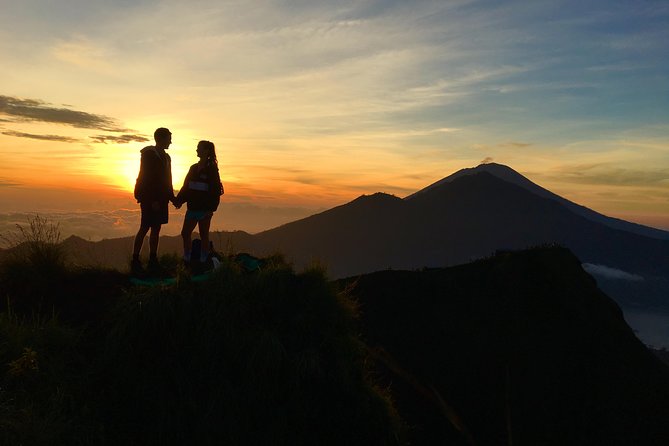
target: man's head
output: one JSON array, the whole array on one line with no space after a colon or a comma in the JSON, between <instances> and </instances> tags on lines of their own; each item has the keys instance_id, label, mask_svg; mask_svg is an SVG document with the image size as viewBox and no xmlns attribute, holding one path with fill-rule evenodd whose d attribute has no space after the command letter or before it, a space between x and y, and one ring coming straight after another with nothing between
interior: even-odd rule
<instances>
[{"instance_id":1,"label":"man's head","mask_svg":"<svg viewBox=\"0 0 669 446\"><path fill-rule=\"evenodd\" d=\"M166 128L161 128L155 129L154 135L154 139L157 147L164 149L168 149L171 142L171 132Z\"/></svg>"}]
</instances>

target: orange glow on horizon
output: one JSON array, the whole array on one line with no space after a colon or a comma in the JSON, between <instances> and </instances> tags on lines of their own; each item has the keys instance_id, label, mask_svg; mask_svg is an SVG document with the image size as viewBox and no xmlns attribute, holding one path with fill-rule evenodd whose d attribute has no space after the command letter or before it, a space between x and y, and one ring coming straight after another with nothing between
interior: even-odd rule
<instances>
[{"instance_id":1,"label":"orange glow on horizon","mask_svg":"<svg viewBox=\"0 0 669 446\"><path fill-rule=\"evenodd\" d=\"M135 183L139 169L138 166L138 162L127 159L119 162L119 165L115 175L111 177L112 183L122 189L132 193L134 190Z\"/></svg>"}]
</instances>

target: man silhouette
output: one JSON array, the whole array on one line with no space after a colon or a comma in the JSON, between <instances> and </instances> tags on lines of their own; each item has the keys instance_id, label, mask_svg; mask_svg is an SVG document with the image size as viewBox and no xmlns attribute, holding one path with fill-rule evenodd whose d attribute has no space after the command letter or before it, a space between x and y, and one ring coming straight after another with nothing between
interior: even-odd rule
<instances>
[{"instance_id":1,"label":"man silhouette","mask_svg":"<svg viewBox=\"0 0 669 446\"><path fill-rule=\"evenodd\" d=\"M172 142L171 138L172 134L167 128L158 128L154 133L155 146L148 146L142 149L139 174L137 178L134 193L136 200L140 203L141 215L141 224L134 241L133 254L131 265L131 273L137 273L144 272L139 257L145 236L150 229L149 244L150 251L148 269L158 269L157 254L161 225L168 223L168 202L175 200L172 184L171 165L171 158L166 152Z\"/></svg>"}]
</instances>

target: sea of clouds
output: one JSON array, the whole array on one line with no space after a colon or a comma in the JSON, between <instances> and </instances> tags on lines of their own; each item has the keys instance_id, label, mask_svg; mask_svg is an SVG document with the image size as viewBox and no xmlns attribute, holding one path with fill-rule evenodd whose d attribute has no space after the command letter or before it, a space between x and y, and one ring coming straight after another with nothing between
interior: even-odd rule
<instances>
[{"instance_id":1,"label":"sea of clouds","mask_svg":"<svg viewBox=\"0 0 669 446\"><path fill-rule=\"evenodd\" d=\"M645 280L641 275L634 274L618 269L603 265L595 264L585 263L581 265L585 271L594 276L598 276L607 279L617 280L634 281L636 282Z\"/></svg>"},{"instance_id":2,"label":"sea of clouds","mask_svg":"<svg viewBox=\"0 0 669 446\"><path fill-rule=\"evenodd\" d=\"M31 220L38 216L57 226L61 236L61 240L74 235L91 241L132 236L136 233L140 223L141 214L138 206L134 209L121 209L105 211L47 211L36 213L20 212L0 213L0 248L6 247L6 239L15 239L14 235L19 232L19 226L28 229ZM215 231L234 231L239 230L254 233L273 228L314 214L320 210L300 207L269 207L243 203L221 203L212 220L211 228ZM161 234L173 236L180 233L186 206L178 210L170 206L169 223L162 227Z\"/></svg>"}]
</instances>

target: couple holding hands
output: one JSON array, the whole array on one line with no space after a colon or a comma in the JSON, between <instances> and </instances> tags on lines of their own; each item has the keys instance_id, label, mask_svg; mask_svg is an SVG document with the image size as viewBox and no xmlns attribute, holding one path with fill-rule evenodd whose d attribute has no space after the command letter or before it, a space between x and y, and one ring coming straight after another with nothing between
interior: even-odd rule
<instances>
[{"instance_id":1,"label":"couple holding hands","mask_svg":"<svg viewBox=\"0 0 669 446\"><path fill-rule=\"evenodd\" d=\"M196 152L199 161L191 166L180 190L176 197L172 186L171 159L166 152L172 142L170 130L159 127L154 133L155 146L148 146L141 150L140 168L135 187L134 196L140 204L141 212L141 223L134 240L131 273L142 273L143 269L139 257L145 236L150 230L149 243L150 252L148 269L159 269L157 254L161 225L168 223L168 203L172 202L178 210L186 202L187 208L181 232L184 252L183 257L185 265L189 265L193 262L205 262L209 255L209 231L211 219L219 204L223 189L218 169L215 147L212 142L203 140L198 143ZM191 234L198 225L201 241L200 259L191 259Z\"/></svg>"}]
</instances>

